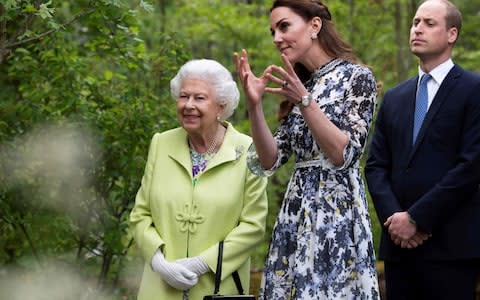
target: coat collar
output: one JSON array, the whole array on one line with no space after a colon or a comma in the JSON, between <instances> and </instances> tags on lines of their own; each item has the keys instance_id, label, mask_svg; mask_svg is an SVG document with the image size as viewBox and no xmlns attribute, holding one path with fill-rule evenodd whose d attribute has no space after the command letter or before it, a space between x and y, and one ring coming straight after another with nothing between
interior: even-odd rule
<instances>
[{"instance_id":1,"label":"coat collar","mask_svg":"<svg viewBox=\"0 0 480 300\"><path fill-rule=\"evenodd\" d=\"M225 122L227 128L223 142L218 152L209 162L205 171L206 172L210 169L227 162L238 160L243 153L247 150L238 138L240 134L229 122ZM173 136L172 141L167 153L170 158L176 161L186 169L190 174L192 170L192 165L187 138L187 132L182 128L177 128Z\"/></svg>"}]
</instances>

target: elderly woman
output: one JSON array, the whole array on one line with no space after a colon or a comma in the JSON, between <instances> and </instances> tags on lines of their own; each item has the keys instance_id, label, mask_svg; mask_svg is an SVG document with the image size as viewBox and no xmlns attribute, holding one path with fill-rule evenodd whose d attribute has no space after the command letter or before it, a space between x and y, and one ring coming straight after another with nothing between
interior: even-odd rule
<instances>
[{"instance_id":1,"label":"elderly woman","mask_svg":"<svg viewBox=\"0 0 480 300\"><path fill-rule=\"evenodd\" d=\"M233 294L237 292L231 273L238 269L244 289L248 291L249 285L250 257L253 249L264 237L267 209L266 180L251 173L246 165L246 152L252 142L251 138L238 132L226 119L232 115L239 102L239 91L229 71L215 60L202 59L186 62L170 82L172 96L176 99L177 115L181 127L153 135L145 171L130 218L132 232L146 262L137 299L200 299L213 292L219 241L224 241L222 282L220 292L224 294Z\"/></svg>"}]
</instances>

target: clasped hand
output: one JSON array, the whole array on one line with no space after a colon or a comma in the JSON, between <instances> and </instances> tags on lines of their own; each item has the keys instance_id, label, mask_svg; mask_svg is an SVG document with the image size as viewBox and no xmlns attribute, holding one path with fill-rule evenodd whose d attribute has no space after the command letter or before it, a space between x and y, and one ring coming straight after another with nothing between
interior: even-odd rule
<instances>
[{"instance_id":1,"label":"clasped hand","mask_svg":"<svg viewBox=\"0 0 480 300\"><path fill-rule=\"evenodd\" d=\"M157 250L154 255L152 259L151 265L153 270L159 274L161 278L171 286L179 290L185 290L189 289L195 285L198 281L198 275L191 271L181 264L176 262L169 262L165 260L163 253L159 250Z\"/></svg>"},{"instance_id":2,"label":"clasped hand","mask_svg":"<svg viewBox=\"0 0 480 300\"><path fill-rule=\"evenodd\" d=\"M179 259L173 262L166 261L163 254L160 250L157 250L152 259L152 269L161 276L163 280L173 287L180 290L187 290L194 286L198 281L198 277L210 270L208 265L198 256Z\"/></svg>"},{"instance_id":3,"label":"clasped hand","mask_svg":"<svg viewBox=\"0 0 480 300\"><path fill-rule=\"evenodd\" d=\"M417 225L411 222L409 216L408 212L397 212L388 218L384 224L385 227L387 227L392 240L395 244L401 246L402 248L406 248L410 249L415 248L423 244L431 235L425 233L418 230Z\"/></svg>"}]
</instances>

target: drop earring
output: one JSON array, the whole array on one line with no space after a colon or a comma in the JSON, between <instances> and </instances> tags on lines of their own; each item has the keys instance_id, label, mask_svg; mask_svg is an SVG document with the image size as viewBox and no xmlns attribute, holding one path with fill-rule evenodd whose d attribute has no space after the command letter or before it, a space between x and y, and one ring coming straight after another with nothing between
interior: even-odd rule
<instances>
[{"instance_id":1,"label":"drop earring","mask_svg":"<svg viewBox=\"0 0 480 300\"><path fill-rule=\"evenodd\" d=\"M317 39L317 33L313 32L311 35L311 39L313 40Z\"/></svg>"}]
</instances>

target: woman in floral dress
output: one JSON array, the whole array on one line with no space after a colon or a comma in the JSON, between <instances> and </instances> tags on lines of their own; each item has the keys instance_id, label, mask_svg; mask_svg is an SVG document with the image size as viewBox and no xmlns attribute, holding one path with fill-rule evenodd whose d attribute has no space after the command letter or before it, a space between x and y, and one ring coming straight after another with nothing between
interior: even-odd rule
<instances>
[{"instance_id":1,"label":"woman in floral dress","mask_svg":"<svg viewBox=\"0 0 480 300\"><path fill-rule=\"evenodd\" d=\"M295 166L275 226L262 284L261 299L379 299L379 295L371 228L364 186L361 176L360 161L373 116L376 97L376 82L370 70L358 63L348 44L341 39L334 27L327 7L318 0L276 0L272 5L270 23L274 43L280 51L284 67L270 65L259 78L252 73L245 50L235 55L238 74L245 92L254 143L249 152L248 163L251 170L258 175L268 176L288 161L290 155L295 154ZM280 126L272 136L262 110L262 97L265 92L283 95L286 99L281 106L284 114ZM282 87L266 87L269 82L276 83Z\"/></svg>"}]
</instances>

